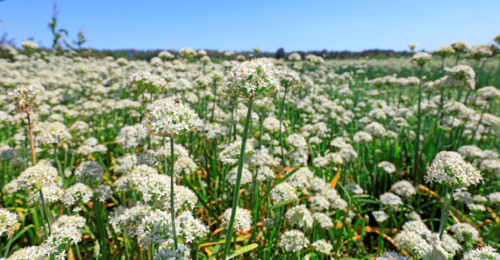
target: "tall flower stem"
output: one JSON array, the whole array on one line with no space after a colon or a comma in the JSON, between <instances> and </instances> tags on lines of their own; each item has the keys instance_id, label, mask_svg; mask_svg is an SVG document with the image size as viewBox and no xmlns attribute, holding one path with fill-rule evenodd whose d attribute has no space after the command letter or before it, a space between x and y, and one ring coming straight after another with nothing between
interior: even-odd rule
<instances>
[{"instance_id":1,"label":"tall flower stem","mask_svg":"<svg viewBox=\"0 0 500 260\"><path fill-rule=\"evenodd\" d=\"M412 168L413 176L418 183L418 180L417 171L419 156L418 157L419 151L420 137L421 125L421 109L422 89L422 83L423 79L422 78L423 66L420 66L420 71L419 75L420 81L419 87L418 106L418 112L417 117L418 121L417 126L417 131L415 139L415 147L414 158Z\"/></svg>"},{"instance_id":2,"label":"tall flower stem","mask_svg":"<svg viewBox=\"0 0 500 260\"><path fill-rule=\"evenodd\" d=\"M173 135L170 140L171 155L170 172L170 177L171 181L170 186L171 184L170 191L170 200L171 214L171 218L173 230L173 237L175 249L176 251L178 248L178 244L176 232L175 218L174 201L174 149L174 142L175 140Z\"/></svg>"},{"instance_id":3,"label":"tall flower stem","mask_svg":"<svg viewBox=\"0 0 500 260\"><path fill-rule=\"evenodd\" d=\"M28 114L27 112L27 117L29 129L30 144L31 148L31 154L33 166L37 165L36 164L36 159L34 143L31 123L30 118L29 112Z\"/></svg>"},{"instance_id":4,"label":"tall flower stem","mask_svg":"<svg viewBox=\"0 0 500 260\"><path fill-rule=\"evenodd\" d=\"M217 85L214 81L214 88L213 92L214 96L214 102L212 110L212 114L211 117L210 122L213 122L213 120L215 112L215 108L217 99L216 100L217 94Z\"/></svg>"},{"instance_id":5,"label":"tall flower stem","mask_svg":"<svg viewBox=\"0 0 500 260\"><path fill-rule=\"evenodd\" d=\"M285 93L283 98L282 103L280 107L280 113L279 118L280 122L279 139L280 137L281 154L283 166L286 167L287 165L285 160L283 144L282 135L282 127L283 115L283 111L287 94L289 88L285 87Z\"/></svg>"},{"instance_id":6,"label":"tall flower stem","mask_svg":"<svg viewBox=\"0 0 500 260\"><path fill-rule=\"evenodd\" d=\"M40 187L39 192L40 198L42 203L43 211L44 216L47 223L48 228L49 232L49 237L52 233L51 226L51 222L49 216L44 199L42 190Z\"/></svg>"},{"instance_id":7,"label":"tall flower stem","mask_svg":"<svg viewBox=\"0 0 500 260\"><path fill-rule=\"evenodd\" d=\"M62 166L60 162L58 157L57 146L55 145L53 146L54 150L54 158L56 162L58 169L63 185L64 187L65 185L65 178L64 173L62 169ZM65 186L64 188L66 188Z\"/></svg>"},{"instance_id":8,"label":"tall flower stem","mask_svg":"<svg viewBox=\"0 0 500 260\"><path fill-rule=\"evenodd\" d=\"M476 135L483 118L484 114L486 113L488 109L488 105L489 105L487 102L481 114L480 118L474 131L472 136L472 140L470 141L474 142L475 138Z\"/></svg>"},{"instance_id":9,"label":"tall flower stem","mask_svg":"<svg viewBox=\"0 0 500 260\"><path fill-rule=\"evenodd\" d=\"M246 144L248 136L248 132L251 118L251 113L253 102L254 101L249 99L247 116L243 135L240 156L238 164L238 169L236 181L234 189L233 202L231 216L228 228L226 234L226 238L223 255L222 259L226 259L226 255L227 256L230 249L232 231L235 219L236 211L237 207L239 203L239 192L241 181L243 166L243 164L245 157Z\"/></svg>"},{"instance_id":10,"label":"tall flower stem","mask_svg":"<svg viewBox=\"0 0 500 260\"><path fill-rule=\"evenodd\" d=\"M449 191L450 187L446 186L445 189L445 200L444 202L442 216L439 228L439 239L442 240L442 237L447 224L448 214L449 216L449 211L451 206L453 190L454 190L452 186L451 189L451 192L450 189Z\"/></svg>"}]
</instances>

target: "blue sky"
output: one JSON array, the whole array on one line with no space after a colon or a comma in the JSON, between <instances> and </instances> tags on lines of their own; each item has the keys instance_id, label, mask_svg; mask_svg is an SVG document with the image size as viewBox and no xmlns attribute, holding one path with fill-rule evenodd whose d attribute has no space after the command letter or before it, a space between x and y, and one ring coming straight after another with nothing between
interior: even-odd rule
<instances>
[{"instance_id":1,"label":"blue sky","mask_svg":"<svg viewBox=\"0 0 500 260\"><path fill-rule=\"evenodd\" d=\"M201 1L105 0L57 0L59 28L67 29L71 40L75 39L79 30L83 30L88 40L85 46L100 49L161 49L189 47L200 49L249 50L258 45L263 51L275 51L282 46L288 52L298 50L345 50L358 51L377 48L382 49L405 50L408 43L419 43L418 50L424 49L431 51L438 46L449 44L457 40L463 40L473 44L484 44L500 32L499 12L500 0L464 1L409 1L401 0L343 1L331 0L323 1L305 0L301 1L243 0L224 1L220 0ZM44 46L49 46L53 37L47 25L52 15L53 0L7 0L0 2L0 18L4 24L0 29L0 35L7 31L9 37L14 37L17 44L31 37Z\"/></svg>"}]
</instances>

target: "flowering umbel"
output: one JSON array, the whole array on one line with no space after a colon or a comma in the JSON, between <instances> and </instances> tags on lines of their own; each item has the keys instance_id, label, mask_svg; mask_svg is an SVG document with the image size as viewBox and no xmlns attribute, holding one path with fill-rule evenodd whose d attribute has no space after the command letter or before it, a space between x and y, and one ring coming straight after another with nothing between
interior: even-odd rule
<instances>
[{"instance_id":1,"label":"flowering umbel","mask_svg":"<svg viewBox=\"0 0 500 260\"><path fill-rule=\"evenodd\" d=\"M235 65L229 72L228 71L224 86L223 84L224 91L228 92L232 96L238 96L251 99L262 98L271 94L280 89L280 85L276 75L277 72L272 63L267 58L258 58Z\"/></svg>"},{"instance_id":2,"label":"flowering umbel","mask_svg":"<svg viewBox=\"0 0 500 260\"><path fill-rule=\"evenodd\" d=\"M9 92L9 96L13 99L13 103L15 107L15 112L20 113L29 113L31 108L37 108L40 104L42 100L36 96L39 94L39 90L35 90L33 86L26 87L28 88L22 87L18 88L11 92Z\"/></svg>"},{"instance_id":3,"label":"flowering umbel","mask_svg":"<svg viewBox=\"0 0 500 260\"><path fill-rule=\"evenodd\" d=\"M148 107L148 111L145 116L142 122L145 128L150 134L162 136L166 135L175 136L183 134L196 129L201 123L200 119L193 109L177 100L172 101L157 101Z\"/></svg>"}]
</instances>

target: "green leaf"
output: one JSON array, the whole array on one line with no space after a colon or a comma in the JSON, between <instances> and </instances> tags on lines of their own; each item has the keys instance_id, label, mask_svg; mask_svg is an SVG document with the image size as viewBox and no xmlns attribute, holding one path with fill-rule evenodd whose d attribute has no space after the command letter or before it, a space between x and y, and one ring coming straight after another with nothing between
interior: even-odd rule
<instances>
[{"instance_id":1,"label":"green leaf","mask_svg":"<svg viewBox=\"0 0 500 260\"><path fill-rule=\"evenodd\" d=\"M301 168L296 168L293 170L281 179L274 182L273 186L269 189L259 202L259 205L263 203L266 200L270 193L273 188L277 185L285 181L289 178L296 172Z\"/></svg>"},{"instance_id":2,"label":"green leaf","mask_svg":"<svg viewBox=\"0 0 500 260\"><path fill-rule=\"evenodd\" d=\"M234 252L234 253L227 257L226 260L232 259L233 258L237 256L253 250L258 247L258 246L259 245L254 243L241 248L235 251Z\"/></svg>"},{"instance_id":3,"label":"green leaf","mask_svg":"<svg viewBox=\"0 0 500 260\"><path fill-rule=\"evenodd\" d=\"M290 199L288 200L282 201L273 205L273 206L268 209L268 211L270 211L276 208L278 208L285 205L296 202L300 201L297 199Z\"/></svg>"},{"instance_id":4,"label":"green leaf","mask_svg":"<svg viewBox=\"0 0 500 260\"><path fill-rule=\"evenodd\" d=\"M202 195L195 189L193 185L187 178L183 178L183 179L189 188L195 193L199 200L205 207L212 216L213 217L218 221L220 221L219 217L217 215L213 210L211 207L206 207L207 203L204 199Z\"/></svg>"},{"instance_id":5,"label":"green leaf","mask_svg":"<svg viewBox=\"0 0 500 260\"><path fill-rule=\"evenodd\" d=\"M1 249L6 251L4 255L4 257L7 257L8 251L10 247L11 244L15 241L23 234L31 228L35 226L32 224L29 225L25 227L19 232L11 239L9 240L8 244L4 247Z\"/></svg>"}]
</instances>

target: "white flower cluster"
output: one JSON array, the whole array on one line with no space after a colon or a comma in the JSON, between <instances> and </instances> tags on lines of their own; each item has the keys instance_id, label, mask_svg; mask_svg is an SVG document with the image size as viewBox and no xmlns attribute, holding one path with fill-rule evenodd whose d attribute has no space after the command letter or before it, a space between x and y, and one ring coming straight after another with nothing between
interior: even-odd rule
<instances>
[{"instance_id":1,"label":"white flower cluster","mask_svg":"<svg viewBox=\"0 0 500 260\"><path fill-rule=\"evenodd\" d=\"M235 220L233 225L233 229L236 231L244 231L250 229L252 226L252 216L251 211L248 210L243 208L237 207L235 216ZM232 208L227 208L229 209L226 209L223 215L222 222L221 226L227 229L229 225L230 220L232 211Z\"/></svg>"},{"instance_id":2,"label":"white flower cluster","mask_svg":"<svg viewBox=\"0 0 500 260\"><path fill-rule=\"evenodd\" d=\"M110 223L115 231L118 232L124 231L125 235L130 236L128 237L133 237L137 234L137 230L138 226L142 223L142 219L146 216L151 215L153 209L148 205L139 203L131 208L126 209L122 211L120 210L113 215L110 219Z\"/></svg>"},{"instance_id":3,"label":"white flower cluster","mask_svg":"<svg viewBox=\"0 0 500 260\"><path fill-rule=\"evenodd\" d=\"M5 232L9 238L20 228L21 224L17 219L18 215L16 213L12 213L7 210L8 209L0 208L0 237L2 237Z\"/></svg>"},{"instance_id":4,"label":"white flower cluster","mask_svg":"<svg viewBox=\"0 0 500 260\"><path fill-rule=\"evenodd\" d=\"M200 220L193 217L193 213L190 211L185 211L180 214L176 219L176 230L179 237L189 243L193 242L197 238L202 238L206 236L209 232L208 226L204 225Z\"/></svg>"},{"instance_id":5,"label":"white flower cluster","mask_svg":"<svg viewBox=\"0 0 500 260\"><path fill-rule=\"evenodd\" d=\"M110 198L113 194L111 187L105 184L102 184L93 189L93 191L96 195L98 200L102 202L103 202Z\"/></svg>"},{"instance_id":6,"label":"white flower cluster","mask_svg":"<svg viewBox=\"0 0 500 260\"><path fill-rule=\"evenodd\" d=\"M194 208L194 207L198 201L198 199L193 191L188 188L184 186L176 185L174 183L174 211L177 212L180 210L187 208ZM170 199L170 185L168 185L163 194L157 198L155 202L158 204L161 209L169 211L171 210Z\"/></svg>"},{"instance_id":7,"label":"white flower cluster","mask_svg":"<svg viewBox=\"0 0 500 260\"><path fill-rule=\"evenodd\" d=\"M276 203L292 199L297 199L298 197L294 187L289 183L288 182L284 182L277 185L272 189L270 193L271 197L275 204Z\"/></svg>"},{"instance_id":8,"label":"white flower cluster","mask_svg":"<svg viewBox=\"0 0 500 260\"><path fill-rule=\"evenodd\" d=\"M316 211L318 212L324 210L326 210L330 208L330 202L324 197L320 195L315 195L309 199L310 208L312 211Z\"/></svg>"},{"instance_id":9,"label":"white flower cluster","mask_svg":"<svg viewBox=\"0 0 500 260\"><path fill-rule=\"evenodd\" d=\"M166 156L168 160L172 157L171 152L170 141L166 141L165 145L160 147L156 152L156 156L162 158ZM187 157L189 156L189 153L186 148L179 144L174 144L174 157L178 158Z\"/></svg>"},{"instance_id":10,"label":"white flower cluster","mask_svg":"<svg viewBox=\"0 0 500 260\"><path fill-rule=\"evenodd\" d=\"M385 252L376 258L374 259L377 260L411 260L411 258L406 257L394 252L389 252L387 251Z\"/></svg>"},{"instance_id":11,"label":"white flower cluster","mask_svg":"<svg viewBox=\"0 0 500 260\"><path fill-rule=\"evenodd\" d=\"M186 156L180 158L175 161L174 166L174 171L175 177L177 177L183 175L189 175L195 172L197 168L197 164L195 163L191 157ZM174 149L174 154L175 152L175 147Z\"/></svg>"},{"instance_id":12,"label":"white flower cluster","mask_svg":"<svg viewBox=\"0 0 500 260\"><path fill-rule=\"evenodd\" d=\"M157 210L143 217L141 222L137 228L137 238L138 244L148 250L151 243L160 244L165 241L173 238L173 228L170 213L161 210Z\"/></svg>"},{"instance_id":13,"label":"white flower cluster","mask_svg":"<svg viewBox=\"0 0 500 260\"><path fill-rule=\"evenodd\" d=\"M410 182L405 180L402 180L398 182L394 184L393 184L392 188L394 193L401 196L406 197L410 197L416 193L416 189L414 187Z\"/></svg>"},{"instance_id":14,"label":"white flower cluster","mask_svg":"<svg viewBox=\"0 0 500 260\"><path fill-rule=\"evenodd\" d=\"M157 210L143 217L141 222L137 228L137 235L138 243L147 249L148 249L152 242L156 244L160 244L173 238L173 228L170 213L161 210ZM197 238L203 238L208 232L208 227L202 224L200 220L194 218L191 212L184 212L176 218L176 223L175 230L179 238L189 243L193 241Z\"/></svg>"},{"instance_id":15,"label":"white flower cluster","mask_svg":"<svg viewBox=\"0 0 500 260\"><path fill-rule=\"evenodd\" d=\"M364 193L364 191L358 184L354 183L350 183L348 184L344 187L344 188L348 190L349 190L355 194L360 194Z\"/></svg>"},{"instance_id":16,"label":"white flower cluster","mask_svg":"<svg viewBox=\"0 0 500 260\"><path fill-rule=\"evenodd\" d=\"M64 194L64 190L58 186L54 183L49 184L49 185L42 187L42 191L44 199L44 202L48 205L54 203L58 201L62 198ZM36 202L37 202L41 203L40 194L38 191L34 190L34 192L33 190L28 198L28 205L32 205Z\"/></svg>"},{"instance_id":17,"label":"white flower cluster","mask_svg":"<svg viewBox=\"0 0 500 260\"><path fill-rule=\"evenodd\" d=\"M288 57L289 60L294 61L300 61L301 59L301 58L300 54L295 52L296 53L291 53Z\"/></svg>"},{"instance_id":18,"label":"white flower cluster","mask_svg":"<svg viewBox=\"0 0 500 260\"><path fill-rule=\"evenodd\" d=\"M114 169L115 172L125 174L129 173L136 165L137 160L137 156L134 154L126 154L126 155L116 158L116 165Z\"/></svg>"},{"instance_id":19,"label":"white flower cluster","mask_svg":"<svg viewBox=\"0 0 500 260\"><path fill-rule=\"evenodd\" d=\"M191 249L185 245L181 243L178 243L178 247L177 251L174 247L174 243L173 239L168 239L170 240L165 241L160 245L156 254L155 255L154 260L191 260L190 255L190 253Z\"/></svg>"},{"instance_id":20,"label":"white flower cluster","mask_svg":"<svg viewBox=\"0 0 500 260\"><path fill-rule=\"evenodd\" d=\"M464 252L463 259L466 260L481 260L485 259L494 260L500 260L500 254L495 251L497 250L490 246L483 246L485 247L473 249L465 253Z\"/></svg>"},{"instance_id":21,"label":"white flower cluster","mask_svg":"<svg viewBox=\"0 0 500 260\"><path fill-rule=\"evenodd\" d=\"M258 59L254 59L250 61L246 61L234 66L231 70L227 72L227 76L223 85L224 91L228 92L230 96L239 96L244 98L259 99L269 95L276 91L279 91L280 85L276 75L277 71L276 71L272 62L265 58L260 58Z\"/></svg>"},{"instance_id":22,"label":"white flower cluster","mask_svg":"<svg viewBox=\"0 0 500 260\"><path fill-rule=\"evenodd\" d=\"M444 45L445 46L440 46L435 49L433 53L434 55L439 56L443 58L450 56L454 54L455 54L455 50L450 46Z\"/></svg>"},{"instance_id":23,"label":"white flower cluster","mask_svg":"<svg viewBox=\"0 0 500 260\"><path fill-rule=\"evenodd\" d=\"M372 214L377 222L380 223L381 223L388 219L389 218L389 214L388 216L384 211L373 211Z\"/></svg>"},{"instance_id":24,"label":"white flower cluster","mask_svg":"<svg viewBox=\"0 0 500 260\"><path fill-rule=\"evenodd\" d=\"M457 238L460 242L469 242L469 240L475 241L478 242L480 241L479 232L471 225L467 223L459 223L452 225L451 230L451 231L456 234Z\"/></svg>"},{"instance_id":25,"label":"white flower cluster","mask_svg":"<svg viewBox=\"0 0 500 260\"><path fill-rule=\"evenodd\" d=\"M242 172L240 182L241 180L240 184L243 185L248 184L253 182L253 175L248 168L246 164L242 169ZM236 166L231 169L226 176L226 181L230 183L231 185L235 185L237 180L238 166Z\"/></svg>"},{"instance_id":26,"label":"white flower cluster","mask_svg":"<svg viewBox=\"0 0 500 260\"><path fill-rule=\"evenodd\" d=\"M59 179L59 175L57 169L51 166L44 164L38 164L38 165L30 167L23 171L17 179L19 183L19 188L24 188L28 190L38 190L44 187L44 186L48 186L58 181Z\"/></svg>"},{"instance_id":27,"label":"white flower cluster","mask_svg":"<svg viewBox=\"0 0 500 260\"><path fill-rule=\"evenodd\" d=\"M432 163L429 167L427 173L427 182L434 182L445 183L451 186L462 186L460 185L469 186L472 184L476 185L481 182L483 178L480 172L467 162L460 156L453 155L448 153L449 154L444 154L439 158L435 158Z\"/></svg>"},{"instance_id":28,"label":"white flower cluster","mask_svg":"<svg viewBox=\"0 0 500 260\"><path fill-rule=\"evenodd\" d=\"M67 206L77 205L81 205L90 201L93 195L93 192L91 188L84 184L80 183L76 183L70 187L66 190L65 189L64 195L61 199L63 203Z\"/></svg>"},{"instance_id":29,"label":"white flower cluster","mask_svg":"<svg viewBox=\"0 0 500 260\"><path fill-rule=\"evenodd\" d=\"M115 139L117 143L121 144L124 149L128 149L137 147L145 140L147 136L147 132L146 132L141 124L136 124L132 126L126 126L120 129L120 130L118 134Z\"/></svg>"},{"instance_id":30,"label":"white flower cluster","mask_svg":"<svg viewBox=\"0 0 500 260\"><path fill-rule=\"evenodd\" d=\"M134 74L130 76L126 83L128 85L142 92L153 89L161 89L166 88L167 84L165 80L162 78L156 75L152 75L150 72L146 71L142 71Z\"/></svg>"},{"instance_id":31,"label":"white flower cluster","mask_svg":"<svg viewBox=\"0 0 500 260\"><path fill-rule=\"evenodd\" d=\"M264 119L263 124L263 128L266 130L271 132L272 133L276 133L280 131L280 122L277 118L273 117L268 117ZM284 132L286 128L285 128L282 123L281 131Z\"/></svg>"},{"instance_id":32,"label":"white flower cluster","mask_svg":"<svg viewBox=\"0 0 500 260\"><path fill-rule=\"evenodd\" d=\"M383 193L385 194L380 195L380 201L383 205L387 205L388 206L392 209L396 209L403 204L401 198L394 194L389 192Z\"/></svg>"},{"instance_id":33,"label":"white flower cluster","mask_svg":"<svg viewBox=\"0 0 500 260\"><path fill-rule=\"evenodd\" d=\"M313 218L315 222L319 224L321 228L329 228L333 226L333 222L330 217L327 214L318 212L313 214Z\"/></svg>"},{"instance_id":34,"label":"white flower cluster","mask_svg":"<svg viewBox=\"0 0 500 260\"><path fill-rule=\"evenodd\" d=\"M315 251L321 254L328 255L332 253L333 247L331 243L324 240L318 240L313 243L312 242L312 247L313 247Z\"/></svg>"},{"instance_id":35,"label":"white flower cluster","mask_svg":"<svg viewBox=\"0 0 500 260\"><path fill-rule=\"evenodd\" d=\"M303 148L307 147L307 142L303 136L299 134L292 134L288 136L286 140L287 144L293 147L294 148Z\"/></svg>"},{"instance_id":36,"label":"white flower cluster","mask_svg":"<svg viewBox=\"0 0 500 260\"><path fill-rule=\"evenodd\" d=\"M22 45L25 49L34 50L38 49L38 44L37 44L34 42L30 40L26 40L21 43L21 47Z\"/></svg>"},{"instance_id":37,"label":"white flower cluster","mask_svg":"<svg viewBox=\"0 0 500 260\"><path fill-rule=\"evenodd\" d=\"M35 140L37 144L44 145L50 145L67 142L73 139L71 134L65 125L59 122L51 122L38 134L36 135Z\"/></svg>"},{"instance_id":38,"label":"white flower cluster","mask_svg":"<svg viewBox=\"0 0 500 260\"><path fill-rule=\"evenodd\" d=\"M98 163L94 161L87 161L83 162L77 167L75 171L76 181L87 185L91 185L96 182L102 180L102 170L103 172L102 166Z\"/></svg>"},{"instance_id":39,"label":"white flower cluster","mask_svg":"<svg viewBox=\"0 0 500 260\"><path fill-rule=\"evenodd\" d=\"M287 252L294 251L292 252L300 251L305 248L307 248L310 242L309 241L305 236L303 232L296 230L291 230L289 231L285 231L280 237L279 246L283 247L286 252Z\"/></svg>"},{"instance_id":40,"label":"white flower cluster","mask_svg":"<svg viewBox=\"0 0 500 260\"><path fill-rule=\"evenodd\" d=\"M142 123L150 134L162 136L165 135L174 136L184 134L197 128L201 123L200 119L193 109L188 106L176 101L164 101L166 102L157 101L147 108L148 110L144 117Z\"/></svg>"},{"instance_id":41,"label":"white flower cluster","mask_svg":"<svg viewBox=\"0 0 500 260\"><path fill-rule=\"evenodd\" d=\"M395 172L396 170L396 169L395 165L387 161L381 161L377 166L386 172L386 173L391 174Z\"/></svg>"},{"instance_id":42,"label":"white flower cluster","mask_svg":"<svg viewBox=\"0 0 500 260\"><path fill-rule=\"evenodd\" d=\"M292 70L287 67L283 68L285 69L277 70L276 75L280 82L282 86L286 87L285 88L294 86L298 85L300 81L300 77L298 73Z\"/></svg>"},{"instance_id":43,"label":"white flower cluster","mask_svg":"<svg viewBox=\"0 0 500 260\"><path fill-rule=\"evenodd\" d=\"M239 157L242 145L242 141L241 140L237 140L227 146L224 150L219 153L219 160L225 165L233 165L239 162ZM253 145L251 141L246 142L245 151L245 155L253 154L254 150L254 149Z\"/></svg>"},{"instance_id":44,"label":"white flower cluster","mask_svg":"<svg viewBox=\"0 0 500 260\"><path fill-rule=\"evenodd\" d=\"M414 255L421 258L425 258L428 253L431 252L432 248L422 236L416 233L411 231L404 230L395 235L394 242L401 248L399 249L405 250L411 254L409 255Z\"/></svg>"},{"instance_id":45,"label":"white flower cluster","mask_svg":"<svg viewBox=\"0 0 500 260\"><path fill-rule=\"evenodd\" d=\"M311 213L306 207L306 205L298 205L296 206L291 208L287 210L285 216L288 220L290 224L295 225L299 225L297 226L302 227L311 228L312 226L314 221Z\"/></svg>"},{"instance_id":46,"label":"white flower cluster","mask_svg":"<svg viewBox=\"0 0 500 260\"><path fill-rule=\"evenodd\" d=\"M419 52L413 55L412 61L415 61L419 66L423 66L424 64L428 62L432 59L432 55L429 53L423 52Z\"/></svg>"},{"instance_id":47,"label":"white flower cluster","mask_svg":"<svg viewBox=\"0 0 500 260\"><path fill-rule=\"evenodd\" d=\"M187 59L191 59L198 54L195 50L189 47L185 47L187 48L184 48L179 51L179 55Z\"/></svg>"}]
</instances>

